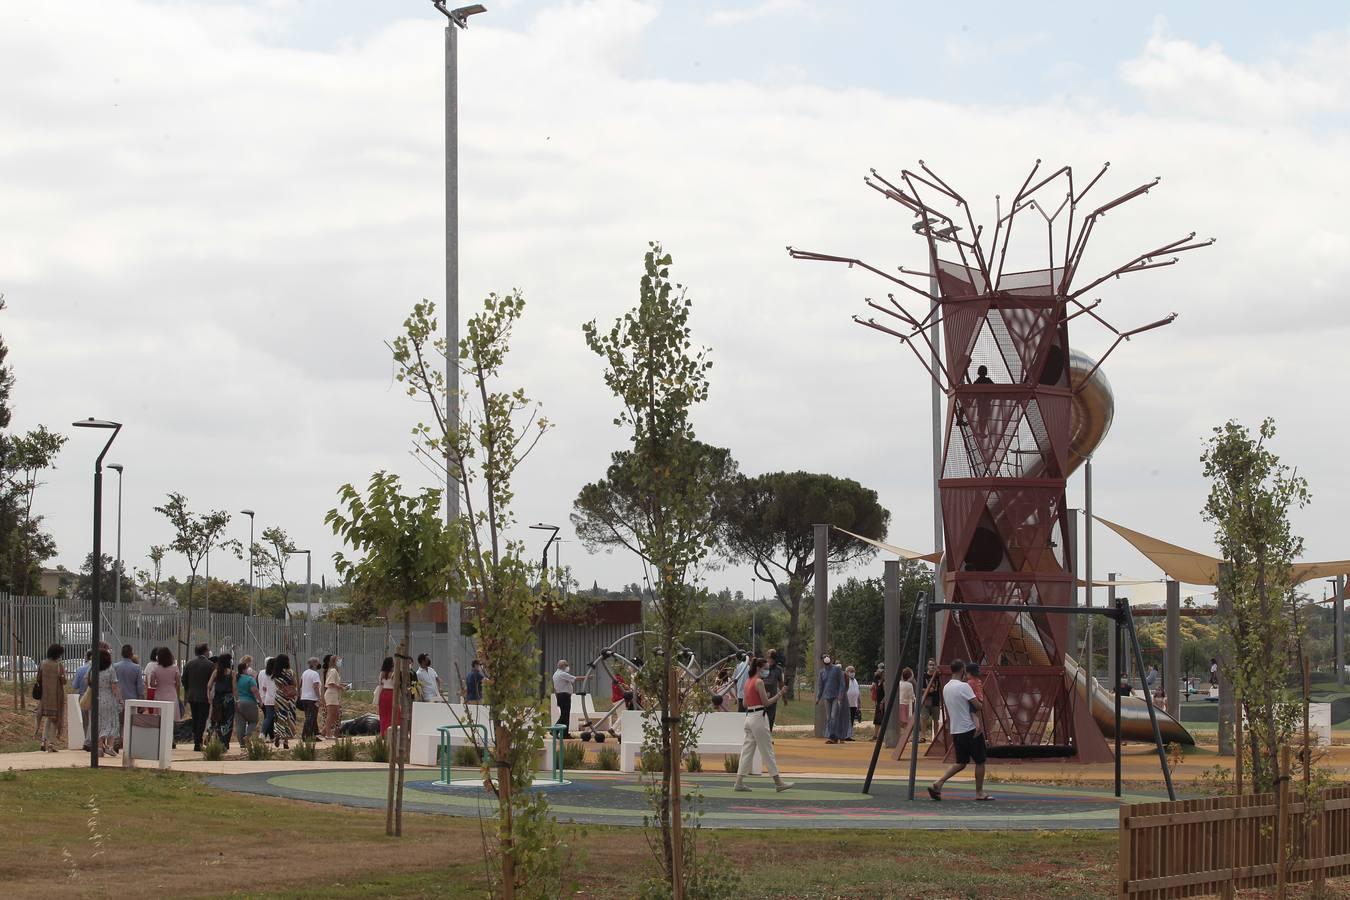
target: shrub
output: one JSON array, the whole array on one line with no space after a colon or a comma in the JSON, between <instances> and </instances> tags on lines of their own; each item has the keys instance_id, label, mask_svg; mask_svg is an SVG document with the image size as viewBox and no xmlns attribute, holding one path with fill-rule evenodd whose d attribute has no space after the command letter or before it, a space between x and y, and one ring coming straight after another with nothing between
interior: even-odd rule
<instances>
[{"instance_id":1,"label":"shrub","mask_svg":"<svg viewBox=\"0 0 1350 900\"><path fill-rule=\"evenodd\" d=\"M570 743L565 743L563 747L563 764L566 769L578 769L584 766L586 754L584 745L580 743L572 742Z\"/></svg>"},{"instance_id":2,"label":"shrub","mask_svg":"<svg viewBox=\"0 0 1350 900\"><path fill-rule=\"evenodd\" d=\"M703 767L701 756L694 750L689 750L685 756L686 771L690 773L703 772Z\"/></svg>"},{"instance_id":3,"label":"shrub","mask_svg":"<svg viewBox=\"0 0 1350 900\"><path fill-rule=\"evenodd\" d=\"M12 782L16 781L18 777L16 771L9 767L5 772L0 773L0 781L7 782Z\"/></svg>"},{"instance_id":4,"label":"shrub","mask_svg":"<svg viewBox=\"0 0 1350 900\"><path fill-rule=\"evenodd\" d=\"M389 744L384 736L378 736L367 745L368 753L371 761L378 763L387 763L389 759Z\"/></svg>"},{"instance_id":5,"label":"shrub","mask_svg":"<svg viewBox=\"0 0 1350 900\"><path fill-rule=\"evenodd\" d=\"M225 752L225 748L218 736L213 735L203 746L202 754L202 758L207 761L219 761L223 759Z\"/></svg>"},{"instance_id":6,"label":"shrub","mask_svg":"<svg viewBox=\"0 0 1350 900\"><path fill-rule=\"evenodd\" d=\"M258 761L269 760L273 758L273 750L270 744L266 741L258 737L249 737L244 744L244 750L247 759L251 761Z\"/></svg>"},{"instance_id":7,"label":"shrub","mask_svg":"<svg viewBox=\"0 0 1350 900\"><path fill-rule=\"evenodd\" d=\"M596 756L596 762L599 769L607 771L617 771L619 768L619 757L617 749L611 746L601 746L598 750Z\"/></svg>"},{"instance_id":8,"label":"shrub","mask_svg":"<svg viewBox=\"0 0 1350 900\"><path fill-rule=\"evenodd\" d=\"M734 773L738 772L740 759L739 754L728 754L723 757L723 766L725 771L729 773Z\"/></svg>"},{"instance_id":9,"label":"shrub","mask_svg":"<svg viewBox=\"0 0 1350 900\"><path fill-rule=\"evenodd\" d=\"M314 761L317 757L315 743L311 741L300 741L291 749L291 759L299 761Z\"/></svg>"},{"instance_id":10,"label":"shrub","mask_svg":"<svg viewBox=\"0 0 1350 900\"><path fill-rule=\"evenodd\" d=\"M481 754L478 748L473 745L467 744L454 747L452 758L452 764L456 766L467 767L477 767L481 765Z\"/></svg>"},{"instance_id":11,"label":"shrub","mask_svg":"<svg viewBox=\"0 0 1350 900\"><path fill-rule=\"evenodd\" d=\"M356 748L355 743L350 737L340 737L335 739L329 750L330 760L337 762L348 762L355 761L356 757Z\"/></svg>"},{"instance_id":12,"label":"shrub","mask_svg":"<svg viewBox=\"0 0 1350 900\"><path fill-rule=\"evenodd\" d=\"M649 750L642 753L639 759L639 764L642 771L650 773L663 771L663 759L662 755L659 751Z\"/></svg>"}]
</instances>

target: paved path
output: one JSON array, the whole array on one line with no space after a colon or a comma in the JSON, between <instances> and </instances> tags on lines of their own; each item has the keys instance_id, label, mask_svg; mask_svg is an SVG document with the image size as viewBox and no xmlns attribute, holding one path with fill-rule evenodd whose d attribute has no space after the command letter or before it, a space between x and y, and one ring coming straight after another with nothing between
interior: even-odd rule
<instances>
[{"instance_id":1,"label":"paved path","mask_svg":"<svg viewBox=\"0 0 1350 900\"><path fill-rule=\"evenodd\" d=\"M1016 784L990 786L998 800L977 803L971 783L949 783L942 803L929 800L920 787L919 800L907 801L905 783L891 780L874 783L871 796L860 793L861 782L855 779L797 779L792 790L776 794L768 778L754 778L752 793L734 792L730 775L700 773L686 776L685 789L702 796L703 825L714 828L985 829L1115 829L1118 824L1118 802L1108 790ZM257 772L209 777L208 784L227 790L367 808L384 808L387 779L382 771L330 768L325 770ZM647 808L644 789L634 776L590 772L568 775L570 783L537 788L548 791L551 811L561 820L581 824L640 825ZM439 773L412 769L406 775L405 810L459 816L491 815L494 801L478 784L450 787L435 784ZM1131 793L1123 802L1146 802L1160 799L1156 794ZM472 782L475 770L456 770L456 777Z\"/></svg>"}]
</instances>

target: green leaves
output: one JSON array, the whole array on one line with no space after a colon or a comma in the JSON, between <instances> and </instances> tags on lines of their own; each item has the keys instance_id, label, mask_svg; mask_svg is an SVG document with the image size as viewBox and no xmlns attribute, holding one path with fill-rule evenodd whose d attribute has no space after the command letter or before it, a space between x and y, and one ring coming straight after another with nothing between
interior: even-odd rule
<instances>
[{"instance_id":1,"label":"green leaves","mask_svg":"<svg viewBox=\"0 0 1350 900\"><path fill-rule=\"evenodd\" d=\"M1266 446L1276 433L1273 419L1265 418L1255 436L1235 419L1215 428L1202 456L1203 472L1212 485L1202 516L1215 526L1215 539L1226 559L1217 586L1230 611L1218 619L1232 653L1225 661L1225 672L1243 703L1248 719L1247 733L1252 745L1252 782L1257 791L1271 790L1277 775L1279 746L1291 738L1298 706L1288 684L1300 646L1292 565L1303 549L1303 540L1292 532L1289 510L1305 506L1311 500L1307 482Z\"/></svg>"}]
</instances>

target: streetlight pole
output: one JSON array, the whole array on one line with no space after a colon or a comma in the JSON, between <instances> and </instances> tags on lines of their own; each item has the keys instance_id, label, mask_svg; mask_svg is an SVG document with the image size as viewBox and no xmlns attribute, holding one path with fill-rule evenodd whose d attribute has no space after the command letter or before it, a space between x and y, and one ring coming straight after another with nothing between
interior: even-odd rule
<instances>
[{"instance_id":1,"label":"streetlight pole","mask_svg":"<svg viewBox=\"0 0 1350 900\"><path fill-rule=\"evenodd\" d=\"M485 12L486 8L479 3L448 10L444 0L433 0L433 6L448 19L445 29L444 92L446 224L445 228L446 332L446 420L452 440L459 427L459 374L458 365L459 319L458 186L458 115L457 32L467 27L469 17ZM450 450L448 445L445 449L446 524L450 525L458 518L460 511L458 483ZM452 666L457 664L460 624L460 607L450 595L447 584L446 605L446 620Z\"/></svg>"},{"instance_id":2,"label":"streetlight pole","mask_svg":"<svg viewBox=\"0 0 1350 900\"><path fill-rule=\"evenodd\" d=\"M303 552L306 556L306 591L305 598L306 610L305 637L306 659L312 657L311 623L312 611L312 552L308 549L295 552Z\"/></svg>"},{"instance_id":3,"label":"streetlight pole","mask_svg":"<svg viewBox=\"0 0 1350 900\"><path fill-rule=\"evenodd\" d=\"M120 609L120 584L122 576L122 487L124 466L119 463L107 465L109 469L116 471L118 475L117 528L115 572L115 608Z\"/></svg>"},{"instance_id":4,"label":"streetlight pole","mask_svg":"<svg viewBox=\"0 0 1350 900\"><path fill-rule=\"evenodd\" d=\"M545 615L541 612L537 628L537 641L539 652L539 667L541 700L547 693L547 666L545 644ZM560 530L559 526L538 523L528 527L532 530L550 530L551 534L542 552L541 569L541 581L547 586L548 553Z\"/></svg>"},{"instance_id":5,"label":"streetlight pole","mask_svg":"<svg viewBox=\"0 0 1350 900\"><path fill-rule=\"evenodd\" d=\"M72 423L73 427L108 429L113 431L95 461L93 494L93 543L92 590L90 609L90 640L92 655L91 673L93 677L89 722L90 768L98 768L101 748L98 738L99 728L99 694L97 680L100 672L101 652L99 639L100 607L102 586L100 576L101 560L102 478L103 460L122 427L121 423L91 418Z\"/></svg>"},{"instance_id":6,"label":"streetlight pole","mask_svg":"<svg viewBox=\"0 0 1350 900\"><path fill-rule=\"evenodd\" d=\"M248 516L250 520L249 559L249 599L248 614L251 618L254 614L254 581L255 577L254 556L254 523L255 511L251 509L243 509L240 513Z\"/></svg>"}]
</instances>

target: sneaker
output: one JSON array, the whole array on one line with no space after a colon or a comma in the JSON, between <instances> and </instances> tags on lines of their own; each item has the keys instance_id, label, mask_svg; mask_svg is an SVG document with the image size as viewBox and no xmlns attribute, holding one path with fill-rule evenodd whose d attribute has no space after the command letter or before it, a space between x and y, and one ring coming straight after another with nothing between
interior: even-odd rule
<instances>
[{"instance_id":1,"label":"sneaker","mask_svg":"<svg viewBox=\"0 0 1350 900\"><path fill-rule=\"evenodd\" d=\"M782 792L791 789L794 785L793 783L783 782L781 781L776 783L776 792Z\"/></svg>"},{"instance_id":2,"label":"sneaker","mask_svg":"<svg viewBox=\"0 0 1350 900\"><path fill-rule=\"evenodd\" d=\"M738 792L751 792L751 788L743 784L737 783L739 784L734 785L734 790Z\"/></svg>"}]
</instances>

